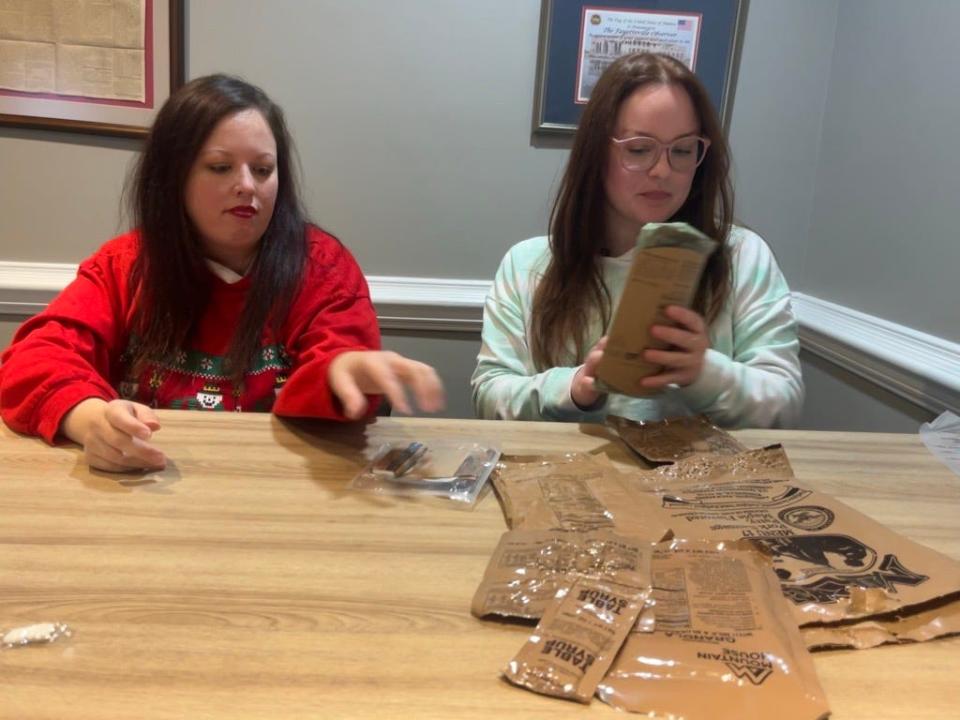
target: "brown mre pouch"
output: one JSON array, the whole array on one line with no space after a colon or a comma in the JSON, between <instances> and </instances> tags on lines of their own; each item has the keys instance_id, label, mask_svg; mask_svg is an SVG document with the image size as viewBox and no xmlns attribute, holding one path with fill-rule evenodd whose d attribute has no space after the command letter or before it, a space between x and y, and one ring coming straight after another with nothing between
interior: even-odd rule
<instances>
[{"instance_id":1,"label":"brown mre pouch","mask_svg":"<svg viewBox=\"0 0 960 720\"><path fill-rule=\"evenodd\" d=\"M648 486L657 485L665 524L670 526L677 537L716 540L750 539L772 556L773 566L799 625L848 621L896 611L923 604L960 592L960 563L902 536L829 495L807 489L794 480L768 479L751 472L726 474L685 485L675 481L665 482L662 474L689 461L643 473L642 478ZM719 456L722 463L741 456ZM755 456L755 450L742 456Z\"/></svg>"},{"instance_id":2,"label":"brown mre pouch","mask_svg":"<svg viewBox=\"0 0 960 720\"><path fill-rule=\"evenodd\" d=\"M629 573L623 573L618 581L570 575L568 586L559 589L534 632L503 672L510 682L542 694L589 703L595 690L620 648L643 607L650 591L639 578L631 578Z\"/></svg>"},{"instance_id":3,"label":"brown mre pouch","mask_svg":"<svg viewBox=\"0 0 960 720\"><path fill-rule=\"evenodd\" d=\"M580 532L609 529L623 535L660 542L670 530L662 521L657 498L638 486L633 476L619 472L605 456L569 454L560 456L544 456L540 462L513 463L508 460L498 466L494 483L503 506L508 526L513 529L559 529Z\"/></svg>"},{"instance_id":4,"label":"brown mre pouch","mask_svg":"<svg viewBox=\"0 0 960 720\"><path fill-rule=\"evenodd\" d=\"M693 456L648 470L634 470L629 473L646 491L657 491L701 483L708 484L724 481L745 481L753 479L774 480L789 480L795 477L786 454L781 445L772 445L765 448L727 455Z\"/></svg>"},{"instance_id":5,"label":"brown mre pouch","mask_svg":"<svg viewBox=\"0 0 960 720\"><path fill-rule=\"evenodd\" d=\"M706 261L717 246L716 242L686 223L647 223L641 230L637 239L638 250L633 259L630 272L607 333L608 339L596 376L599 389L636 396L657 394L659 390L653 391L640 387L640 379L660 372L661 367L643 360L643 351L648 348L666 349L668 344L650 337L649 330L653 324L674 325L662 312L667 305L692 306Z\"/></svg>"},{"instance_id":6,"label":"brown mre pouch","mask_svg":"<svg viewBox=\"0 0 960 720\"><path fill-rule=\"evenodd\" d=\"M658 421L635 421L611 414L606 420L607 424L614 428L625 444L639 456L650 463L670 463L690 457L701 455L732 455L749 449L728 433L714 425L704 416L677 417Z\"/></svg>"},{"instance_id":7,"label":"brown mre pouch","mask_svg":"<svg viewBox=\"0 0 960 720\"><path fill-rule=\"evenodd\" d=\"M745 718L776 718L780 720L815 720L830 713L810 655L805 648L766 557L755 551L725 547L723 543L676 541L662 544L654 551L653 574L656 623L653 633L631 633L597 691L597 696L618 709L661 717L681 717L687 720L741 720Z\"/></svg>"},{"instance_id":8,"label":"brown mre pouch","mask_svg":"<svg viewBox=\"0 0 960 720\"><path fill-rule=\"evenodd\" d=\"M892 616L871 617L857 622L805 626L800 629L802 637L809 650L839 649L843 648L864 649L892 643L921 642L937 638L960 634L960 598L955 598L945 603L935 603L928 609L916 611L912 608L907 608L904 614L897 613Z\"/></svg>"},{"instance_id":9,"label":"brown mre pouch","mask_svg":"<svg viewBox=\"0 0 960 720\"><path fill-rule=\"evenodd\" d=\"M492 615L532 619L540 618L560 587L569 584L568 575L574 573L596 578L613 579L625 572L630 572L645 585L650 585L650 558L653 545L649 541L624 536L605 530L580 533L557 530L512 530L503 534L491 557L483 578L475 594L471 609L476 617ZM652 611L646 613L647 623L651 621Z\"/></svg>"}]
</instances>

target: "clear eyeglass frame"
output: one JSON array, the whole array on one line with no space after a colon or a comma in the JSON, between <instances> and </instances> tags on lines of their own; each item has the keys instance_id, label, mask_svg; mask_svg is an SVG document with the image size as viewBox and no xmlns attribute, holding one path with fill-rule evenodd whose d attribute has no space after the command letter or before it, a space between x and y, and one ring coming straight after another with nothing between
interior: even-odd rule
<instances>
[{"instance_id":1,"label":"clear eyeglass frame","mask_svg":"<svg viewBox=\"0 0 960 720\"><path fill-rule=\"evenodd\" d=\"M695 170L704 160L711 143L708 138L697 135L688 135L676 139L669 143L663 143L655 138L644 136L634 136L626 138L609 138L617 148L621 166L630 172L645 172L656 166L666 149L669 166L675 171L686 173Z\"/></svg>"}]
</instances>

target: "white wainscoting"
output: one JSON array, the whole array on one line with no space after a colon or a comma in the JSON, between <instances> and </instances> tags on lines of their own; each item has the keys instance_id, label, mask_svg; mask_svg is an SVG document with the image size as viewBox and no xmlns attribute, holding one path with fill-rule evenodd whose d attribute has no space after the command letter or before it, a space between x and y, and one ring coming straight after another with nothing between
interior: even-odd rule
<instances>
[{"instance_id":1,"label":"white wainscoting","mask_svg":"<svg viewBox=\"0 0 960 720\"><path fill-rule=\"evenodd\" d=\"M947 409L960 413L960 345L913 329L802 293L794 293L794 306L800 325L801 344L804 348L934 413ZM368 281L381 325L386 330L480 332L483 303L490 281L407 277L369 276ZM53 263L0 262L0 315L27 317L40 311L75 275L76 265Z\"/></svg>"},{"instance_id":2,"label":"white wainscoting","mask_svg":"<svg viewBox=\"0 0 960 720\"><path fill-rule=\"evenodd\" d=\"M802 293L793 293L794 308L800 324L801 345L804 349L836 364L934 413L949 409L960 414L960 344Z\"/></svg>"}]
</instances>

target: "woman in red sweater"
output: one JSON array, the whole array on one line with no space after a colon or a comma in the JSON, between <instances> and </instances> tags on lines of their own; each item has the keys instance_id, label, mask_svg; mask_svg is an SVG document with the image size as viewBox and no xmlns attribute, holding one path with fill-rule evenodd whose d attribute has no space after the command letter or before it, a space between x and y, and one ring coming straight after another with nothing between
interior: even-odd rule
<instances>
[{"instance_id":1,"label":"woman in red sweater","mask_svg":"<svg viewBox=\"0 0 960 720\"><path fill-rule=\"evenodd\" d=\"M41 313L20 326L0 365L0 415L12 429L54 441L58 434L83 445L89 464L110 471L163 467L166 457L149 439L160 426L152 407L239 411L272 411L281 416L350 419L371 415L382 392L399 411L409 411L405 385L423 410L435 411L444 404L441 383L430 366L380 350L380 334L366 282L355 260L337 239L306 221L293 174L291 142L281 110L259 89L230 76L214 75L194 80L172 95L159 112L131 180L130 197L136 229L110 241L79 266L78 277Z\"/></svg>"}]
</instances>

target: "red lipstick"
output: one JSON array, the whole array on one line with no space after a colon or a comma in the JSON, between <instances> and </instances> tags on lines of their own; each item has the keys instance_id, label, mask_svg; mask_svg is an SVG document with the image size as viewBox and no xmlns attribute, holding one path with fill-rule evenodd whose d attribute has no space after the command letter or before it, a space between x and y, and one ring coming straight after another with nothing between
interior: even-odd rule
<instances>
[{"instance_id":1,"label":"red lipstick","mask_svg":"<svg viewBox=\"0 0 960 720\"><path fill-rule=\"evenodd\" d=\"M257 209L252 206L246 205L238 206L231 208L228 212L238 217L246 219L251 218L257 214Z\"/></svg>"}]
</instances>

